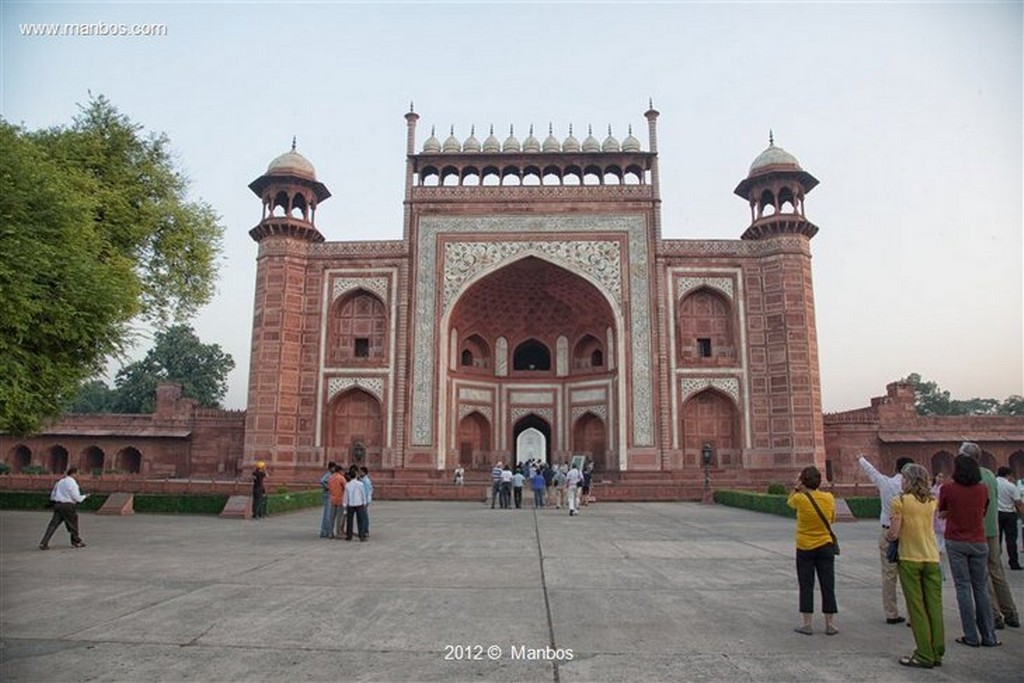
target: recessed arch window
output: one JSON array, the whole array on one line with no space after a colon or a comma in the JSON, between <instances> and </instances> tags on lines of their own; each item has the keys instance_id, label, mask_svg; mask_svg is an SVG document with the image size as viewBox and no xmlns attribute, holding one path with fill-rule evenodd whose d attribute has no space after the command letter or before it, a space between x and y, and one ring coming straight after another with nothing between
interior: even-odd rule
<instances>
[{"instance_id":1,"label":"recessed arch window","mask_svg":"<svg viewBox=\"0 0 1024 683\"><path fill-rule=\"evenodd\" d=\"M535 339L530 339L517 346L513 354L513 369L527 371L551 371L551 354L547 346Z\"/></svg>"}]
</instances>

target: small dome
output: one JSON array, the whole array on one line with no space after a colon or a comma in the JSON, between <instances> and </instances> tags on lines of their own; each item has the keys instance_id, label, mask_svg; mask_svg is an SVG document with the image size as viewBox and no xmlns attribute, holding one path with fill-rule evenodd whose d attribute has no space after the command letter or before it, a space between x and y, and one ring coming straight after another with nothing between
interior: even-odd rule
<instances>
[{"instance_id":1,"label":"small dome","mask_svg":"<svg viewBox=\"0 0 1024 683\"><path fill-rule=\"evenodd\" d=\"M306 178L315 180L316 176L314 167L307 159L296 151L295 147L296 143L293 137L292 147L291 150L277 157L268 165L266 175L298 175Z\"/></svg>"},{"instance_id":2,"label":"small dome","mask_svg":"<svg viewBox=\"0 0 1024 683\"><path fill-rule=\"evenodd\" d=\"M601 148L603 152L618 152L622 150L617 139L612 134L610 125L608 131L608 135L602 144Z\"/></svg>"},{"instance_id":3,"label":"small dome","mask_svg":"<svg viewBox=\"0 0 1024 683\"><path fill-rule=\"evenodd\" d=\"M539 153L541 150L540 142L534 136L532 123L531 124L528 137L524 140L523 147L523 152L534 153Z\"/></svg>"},{"instance_id":4,"label":"small dome","mask_svg":"<svg viewBox=\"0 0 1024 683\"><path fill-rule=\"evenodd\" d=\"M770 132L769 141L769 147L760 154L750 166L750 174L754 174L757 171L772 166L787 166L797 170L802 170L796 158L792 155L780 147L774 146L773 134Z\"/></svg>"},{"instance_id":5,"label":"small dome","mask_svg":"<svg viewBox=\"0 0 1024 683\"><path fill-rule=\"evenodd\" d=\"M588 126L588 136L583 142L582 147L582 151L587 153L601 152L601 146L597 139L592 135L592 129Z\"/></svg>"},{"instance_id":6,"label":"small dome","mask_svg":"<svg viewBox=\"0 0 1024 683\"><path fill-rule=\"evenodd\" d=\"M627 137L623 140L621 148L623 152L641 152L641 145L639 140L633 136L632 130L630 124Z\"/></svg>"},{"instance_id":7,"label":"small dome","mask_svg":"<svg viewBox=\"0 0 1024 683\"><path fill-rule=\"evenodd\" d=\"M496 153L501 151L500 143L493 133L493 124L490 129L489 136L484 140L482 151L485 153Z\"/></svg>"},{"instance_id":8,"label":"small dome","mask_svg":"<svg viewBox=\"0 0 1024 683\"><path fill-rule=\"evenodd\" d=\"M543 143L542 151L545 153L556 153L561 151L561 146L557 139L553 135L553 130L551 124L549 124L549 134Z\"/></svg>"},{"instance_id":9,"label":"small dome","mask_svg":"<svg viewBox=\"0 0 1024 683\"><path fill-rule=\"evenodd\" d=\"M510 134L503 144L502 149L503 152L516 152L521 151L520 143L514 135L512 126L510 126Z\"/></svg>"},{"instance_id":10,"label":"small dome","mask_svg":"<svg viewBox=\"0 0 1024 683\"><path fill-rule=\"evenodd\" d=\"M480 143L475 136L475 126L471 126L471 131L470 135L463 144L463 151L466 152L476 153L481 151L481 147Z\"/></svg>"},{"instance_id":11,"label":"small dome","mask_svg":"<svg viewBox=\"0 0 1024 683\"><path fill-rule=\"evenodd\" d=\"M562 148L563 152L580 152L580 143L573 135L572 130L572 126L570 123L568 137L563 141Z\"/></svg>"},{"instance_id":12,"label":"small dome","mask_svg":"<svg viewBox=\"0 0 1024 683\"><path fill-rule=\"evenodd\" d=\"M461 144L458 139L454 135L454 127L452 126L450 131L450 135L444 143L442 151L445 153L457 153L461 151Z\"/></svg>"},{"instance_id":13,"label":"small dome","mask_svg":"<svg viewBox=\"0 0 1024 683\"><path fill-rule=\"evenodd\" d=\"M432 125L430 137L424 142L422 151L425 153L441 153L441 143L435 136L435 131Z\"/></svg>"}]
</instances>

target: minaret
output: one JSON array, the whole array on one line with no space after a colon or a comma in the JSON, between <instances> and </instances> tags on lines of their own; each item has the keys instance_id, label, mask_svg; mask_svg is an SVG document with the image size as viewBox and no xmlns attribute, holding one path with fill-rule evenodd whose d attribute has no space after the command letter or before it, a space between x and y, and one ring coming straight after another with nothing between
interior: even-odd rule
<instances>
[{"instance_id":1,"label":"minaret","mask_svg":"<svg viewBox=\"0 0 1024 683\"><path fill-rule=\"evenodd\" d=\"M315 226L315 215L318 204L330 197L330 191L318 181L312 164L296 151L294 138L291 150L273 160L265 173L248 186L262 200L262 218L249 234L259 244L255 293L243 467L249 467L256 460L266 461L272 470L320 467L319 454L307 446L300 450L299 425L306 421L314 421L316 376L300 361L304 357L316 357L318 339L311 342L304 332L302 314L320 294L316 285L308 290L309 246L325 240Z\"/></svg>"},{"instance_id":2,"label":"minaret","mask_svg":"<svg viewBox=\"0 0 1024 683\"><path fill-rule=\"evenodd\" d=\"M763 242L759 257L744 274L747 284L747 315L758 324L751 329L748 353L752 404L756 410L771 411L771 420L764 420L766 431L754 434L754 466L769 463L797 468L813 464L825 472L825 449L811 261L810 241L819 228L806 219L804 199L819 181L802 169L794 156L774 144L774 136L769 132L769 146L752 163L747 177L734 189L737 195L748 201L752 220L741 239Z\"/></svg>"}]
</instances>

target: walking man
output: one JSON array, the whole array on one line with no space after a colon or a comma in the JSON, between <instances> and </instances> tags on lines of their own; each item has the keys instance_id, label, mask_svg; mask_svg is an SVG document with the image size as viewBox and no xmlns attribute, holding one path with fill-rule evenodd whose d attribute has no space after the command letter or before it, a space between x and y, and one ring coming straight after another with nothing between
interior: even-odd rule
<instances>
[{"instance_id":1,"label":"walking man","mask_svg":"<svg viewBox=\"0 0 1024 683\"><path fill-rule=\"evenodd\" d=\"M491 508L494 509L499 496L499 493L503 470L501 461L498 461L492 469L491 494Z\"/></svg>"},{"instance_id":2,"label":"walking man","mask_svg":"<svg viewBox=\"0 0 1024 683\"><path fill-rule=\"evenodd\" d=\"M998 520L1000 536L1004 540L1007 553L1010 570L1022 570L1017 547L1017 521L1018 513L1024 512L1024 506L1018 488L1011 479L1011 468L1003 466L998 469L997 477L998 495Z\"/></svg>"},{"instance_id":3,"label":"walking man","mask_svg":"<svg viewBox=\"0 0 1024 683\"><path fill-rule=\"evenodd\" d=\"M579 469L574 464L566 475L566 487L568 491L568 500L569 516L579 515L579 497L583 476Z\"/></svg>"},{"instance_id":4,"label":"walking man","mask_svg":"<svg viewBox=\"0 0 1024 683\"><path fill-rule=\"evenodd\" d=\"M353 524L358 525L358 535L361 541L366 541L365 525L367 520L365 515L366 495L365 488L359 476L351 479L345 486L345 495L344 504L346 508L346 519L345 530L346 540L351 541L353 537Z\"/></svg>"},{"instance_id":5,"label":"walking man","mask_svg":"<svg viewBox=\"0 0 1024 683\"><path fill-rule=\"evenodd\" d=\"M71 544L74 548L84 548L86 545L81 538L79 532L77 509L77 504L85 500L87 495L82 495L76 478L78 467L72 466L66 471L66 475L55 484L49 497L53 504L53 513L43 538L39 545L40 550L49 550L49 540L62 522L70 534Z\"/></svg>"},{"instance_id":6,"label":"walking man","mask_svg":"<svg viewBox=\"0 0 1024 683\"><path fill-rule=\"evenodd\" d=\"M891 520L891 500L902 493L902 476L900 472L904 466L913 462L911 458L903 457L897 458L895 475L890 477L882 474L862 455L858 459L859 466L878 489L881 506L880 521L881 527L878 542L882 581L882 600L887 624L899 624L906 620L898 613L897 598L897 563L890 563L886 557L888 545L887 536Z\"/></svg>"}]
</instances>

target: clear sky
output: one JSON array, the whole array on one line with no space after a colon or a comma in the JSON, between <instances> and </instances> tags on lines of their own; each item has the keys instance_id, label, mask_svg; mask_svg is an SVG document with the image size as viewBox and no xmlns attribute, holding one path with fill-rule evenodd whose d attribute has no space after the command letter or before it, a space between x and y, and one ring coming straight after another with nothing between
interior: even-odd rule
<instances>
[{"instance_id":1,"label":"clear sky","mask_svg":"<svg viewBox=\"0 0 1024 683\"><path fill-rule=\"evenodd\" d=\"M521 140L532 123L542 138L550 121L561 138L571 122L580 140L590 123L601 139L609 126L621 141L629 124L647 149L644 114L650 96L658 110L664 237L738 238L749 222L748 206L731 192L767 143L768 132L822 183L807 197L807 216L821 228L812 245L824 409L830 411L863 406L890 381L916 371L962 398L1024 394L1022 371L1022 3L582 3L260 3L226 2L46 3L1 1L0 6L0 114L31 129L68 122L91 92L108 96L131 119L168 134L195 195L216 207L227 229L218 296L193 323L202 341L219 344L237 360L226 404L241 409L246 401L256 248L247 233L260 219L260 202L246 187L297 135L299 148L334 195L317 212L317 224L328 240L401 238L406 112L412 100L420 117L418 149L434 124L443 140L450 126L464 139L473 123L481 140L492 122L502 139L512 123ZM164 24L163 36L29 37L21 25L33 22Z\"/></svg>"}]
</instances>

